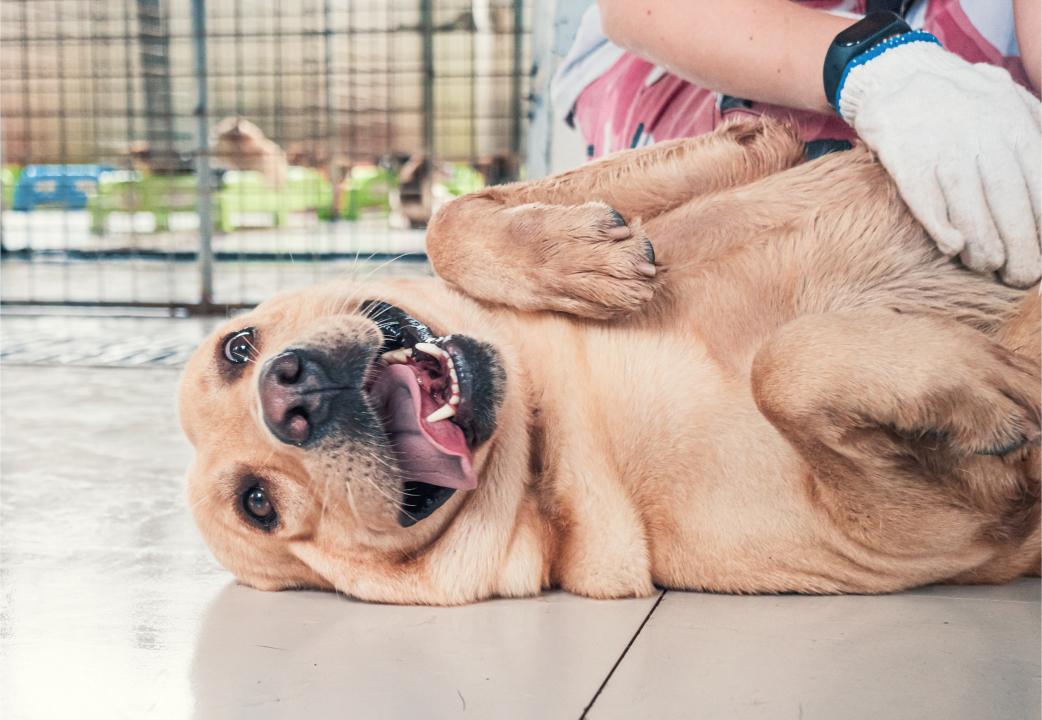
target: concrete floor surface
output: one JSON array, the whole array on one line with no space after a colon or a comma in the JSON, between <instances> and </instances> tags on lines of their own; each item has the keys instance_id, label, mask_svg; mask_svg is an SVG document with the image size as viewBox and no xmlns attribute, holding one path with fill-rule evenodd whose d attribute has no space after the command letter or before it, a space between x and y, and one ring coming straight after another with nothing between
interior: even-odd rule
<instances>
[{"instance_id":1,"label":"concrete floor surface","mask_svg":"<svg viewBox=\"0 0 1042 720\"><path fill-rule=\"evenodd\" d=\"M185 507L181 476L190 454L173 415L177 369L166 367L68 367L10 362L0 367L3 423L0 494L0 718L441 718L644 718L1038 718L1040 714L1040 582L1032 579L997 588L935 587L887 597L746 597L670 592L645 600L596 602L554 592L534 600L504 600L451 609L367 605L324 592L263 593L237 586L209 555ZM88 343L106 335L125 338L160 333L169 343L192 342L209 327L204 321L107 321L89 323ZM5 323L4 344L43 330L47 321L15 319Z\"/></svg>"}]
</instances>

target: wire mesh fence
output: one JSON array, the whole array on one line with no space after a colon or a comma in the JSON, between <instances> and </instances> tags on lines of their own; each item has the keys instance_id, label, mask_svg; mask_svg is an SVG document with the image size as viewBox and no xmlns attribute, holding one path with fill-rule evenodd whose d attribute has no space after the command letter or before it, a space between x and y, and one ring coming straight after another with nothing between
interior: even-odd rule
<instances>
[{"instance_id":1,"label":"wire mesh fence","mask_svg":"<svg viewBox=\"0 0 1042 720\"><path fill-rule=\"evenodd\" d=\"M1 0L0 11L0 107L2 111L3 196L0 217L4 303L65 303L143 305L197 309L252 303L275 290L334 276L343 272L426 272L421 229L438 205L454 195L517 177L524 136L529 54L528 5L524 0L221 0Z\"/></svg>"}]
</instances>

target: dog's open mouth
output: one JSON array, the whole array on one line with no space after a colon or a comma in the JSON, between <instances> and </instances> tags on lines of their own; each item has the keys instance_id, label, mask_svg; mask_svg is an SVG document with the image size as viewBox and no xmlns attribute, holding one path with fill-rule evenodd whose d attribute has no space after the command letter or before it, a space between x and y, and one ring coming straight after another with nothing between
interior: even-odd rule
<instances>
[{"instance_id":1,"label":"dog's open mouth","mask_svg":"<svg viewBox=\"0 0 1042 720\"><path fill-rule=\"evenodd\" d=\"M475 437L469 422L473 403L470 362L464 344L449 337L436 337L428 327L395 307L384 303L373 303L366 309L384 334L384 345L367 381L366 388L374 410L379 415L403 480L403 499L398 521L403 526L409 526L431 515L457 490L473 490L478 484L472 464L472 451Z\"/></svg>"}]
</instances>

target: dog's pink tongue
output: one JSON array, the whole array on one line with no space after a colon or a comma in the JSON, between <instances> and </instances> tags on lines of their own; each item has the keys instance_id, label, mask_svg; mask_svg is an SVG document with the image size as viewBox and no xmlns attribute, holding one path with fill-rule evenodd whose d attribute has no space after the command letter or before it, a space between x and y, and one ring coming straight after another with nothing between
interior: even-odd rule
<instances>
[{"instance_id":1,"label":"dog's pink tongue","mask_svg":"<svg viewBox=\"0 0 1042 720\"><path fill-rule=\"evenodd\" d=\"M415 374L409 366L397 364L385 367L368 391L378 410L385 419L387 432L405 480L413 480L443 487L465 490L476 489L477 480L471 464L471 457L462 430L448 419L429 424L423 419L439 407L427 392L421 391Z\"/></svg>"}]
</instances>

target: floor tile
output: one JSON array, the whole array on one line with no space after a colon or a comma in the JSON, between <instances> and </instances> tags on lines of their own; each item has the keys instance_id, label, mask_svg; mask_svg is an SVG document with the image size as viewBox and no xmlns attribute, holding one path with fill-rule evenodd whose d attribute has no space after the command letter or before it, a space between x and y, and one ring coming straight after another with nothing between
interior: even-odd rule
<instances>
[{"instance_id":1,"label":"floor tile","mask_svg":"<svg viewBox=\"0 0 1042 720\"><path fill-rule=\"evenodd\" d=\"M199 634L190 674L198 718L229 718L248 709L250 718L288 716L310 718L341 716L367 718L578 718L651 606L654 600L592 601L557 592L529 600L498 600L452 609L365 605L322 593L263 594L232 585L221 592L209 606Z\"/></svg>"},{"instance_id":2,"label":"floor tile","mask_svg":"<svg viewBox=\"0 0 1042 720\"><path fill-rule=\"evenodd\" d=\"M806 597L794 596L747 597L668 592L595 703L589 717L597 719L646 717L744 720L748 718L823 720L871 718L1027 720L1040 717L1040 616L1038 579L1023 579L1007 587L939 588L888 596Z\"/></svg>"},{"instance_id":3,"label":"floor tile","mask_svg":"<svg viewBox=\"0 0 1042 720\"><path fill-rule=\"evenodd\" d=\"M1042 597L1042 582L1025 579L1021 581L1000 586L982 585L933 585L908 591L906 595L917 595L976 601L1020 602L1031 603L1039 608Z\"/></svg>"}]
</instances>

